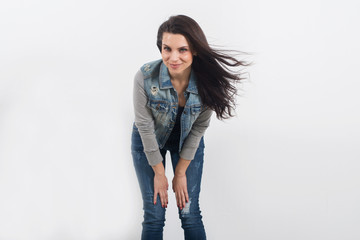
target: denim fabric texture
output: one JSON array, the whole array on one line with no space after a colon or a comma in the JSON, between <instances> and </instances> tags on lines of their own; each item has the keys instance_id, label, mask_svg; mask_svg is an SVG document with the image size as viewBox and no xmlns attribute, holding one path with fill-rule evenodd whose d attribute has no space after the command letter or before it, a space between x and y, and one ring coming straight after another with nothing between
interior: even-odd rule
<instances>
[{"instance_id":1,"label":"denim fabric texture","mask_svg":"<svg viewBox=\"0 0 360 240\"><path fill-rule=\"evenodd\" d=\"M151 110L155 120L155 135L160 148L163 148L170 135L175 123L178 109L178 96L172 85L169 73L167 68L161 59L146 64L141 67L141 70L144 76L144 88L147 93L148 98L148 106ZM196 82L196 75L192 70L190 77L188 86L185 92L186 103L181 119L181 131L179 147L179 151L180 151L186 138L189 134L193 124L200 114L204 109L201 103L201 99L198 93Z\"/></svg>"},{"instance_id":2,"label":"denim fabric texture","mask_svg":"<svg viewBox=\"0 0 360 240\"><path fill-rule=\"evenodd\" d=\"M133 162L140 187L143 201L144 219L141 240L163 240L163 228L165 224L165 208L162 208L160 199L158 195L156 206L153 202L154 190L154 172L152 168L148 163L143 147L140 135L136 126L134 124L133 129L131 143L131 149L133 158ZM184 231L185 240L205 240L206 236L203 224L199 203L199 198L204 156L204 141L202 137L194 158L188 167L186 172L189 201L183 209L178 211L181 221L181 225ZM163 158L163 163L166 167L165 155L168 150L170 153L172 166L174 171L180 157L178 144L164 144L164 147L160 151ZM168 141L172 143L177 141ZM172 205L177 203L168 203Z\"/></svg>"}]
</instances>

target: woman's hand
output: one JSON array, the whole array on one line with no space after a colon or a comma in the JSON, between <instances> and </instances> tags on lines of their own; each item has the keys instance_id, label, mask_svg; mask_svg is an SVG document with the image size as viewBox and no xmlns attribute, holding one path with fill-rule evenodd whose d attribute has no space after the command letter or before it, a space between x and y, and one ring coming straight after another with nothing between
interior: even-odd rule
<instances>
[{"instance_id":1,"label":"woman's hand","mask_svg":"<svg viewBox=\"0 0 360 240\"><path fill-rule=\"evenodd\" d=\"M186 174L177 174L175 173L172 183L173 191L175 192L177 204L181 211L185 206L186 202L190 201L189 200L189 198L187 188L187 181Z\"/></svg>"},{"instance_id":2,"label":"woman's hand","mask_svg":"<svg viewBox=\"0 0 360 240\"><path fill-rule=\"evenodd\" d=\"M154 179L154 204L156 204L157 195L159 194L160 199L162 207L165 207L166 209L168 202L168 192L167 194L168 186L168 182L166 177L165 174L155 174Z\"/></svg>"},{"instance_id":3,"label":"woman's hand","mask_svg":"<svg viewBox=\"0 0 360 240\"><path fill-rule=\"evenodd\" d=\"M156 203L158 193L159 195L162 207L165 207L166 209L168 202L168 196L167 192L168 188L168 183L167 179L165 175L165 171L164 166L162 162L160 162L160 163L152 167L154 171L155 174L154 179L154 198L153 200L155 205Z\"/></svg>"},{"instance_id":4,"label":"woman's hand","mask_svg":"<svg viewBox=\"0 0 360 240\"><path fill-rule=\"evenodd\" d=\"M187 184L186 171L191 161L186 159L180 158L177 164L175 171L174 177L172 182L172 186L173 190L175 192L177 204L181 211L185 206L186 202L190 201L189 200L188 192L187 188Z\"/></svg>"}]
</instances>

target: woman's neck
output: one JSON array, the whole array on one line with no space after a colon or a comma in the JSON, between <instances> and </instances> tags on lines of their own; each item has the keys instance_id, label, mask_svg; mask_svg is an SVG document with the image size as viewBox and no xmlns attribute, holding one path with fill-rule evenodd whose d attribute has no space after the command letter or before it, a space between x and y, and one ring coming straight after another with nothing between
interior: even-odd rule
<instances>
[{"instance_id":1,"label":"woman's neck","mask_svg":"<svg viewBox=\"0 0 360 240\"><path fill-rule=\"evenodd\" d=\"M181 85L187 85L189 81L191 72L191 68L189 68L185 70L181 73L177 74L170 73L170 77L172 82L177 82Z\"/></svg>"}]
</instances>

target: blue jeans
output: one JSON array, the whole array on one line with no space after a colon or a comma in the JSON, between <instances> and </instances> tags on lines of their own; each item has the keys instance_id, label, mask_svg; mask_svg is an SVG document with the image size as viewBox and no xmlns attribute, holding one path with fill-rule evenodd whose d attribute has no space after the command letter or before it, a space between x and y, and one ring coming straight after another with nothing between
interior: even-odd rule
<instances>
[{"instance_id":1,"label":"blue jeans","mask_svg":"<svg viewBox=\"0 0 360 240\"><path fill-rule=\"evenodd\" d=\"M132 134L132 142L131 147L134 165L141 191L143 202L144 217L142 235L141 240L163 240L163 228L165 224L165 208L162 207L159 195L157 197L156 206L153 202L154 190L154 173L152 168L149 164L145 155L140 135L136 127L134 127ZM204 142L202 138L194 158L188 167L186 172L189 201L181 211L179 208L179 216L186 240L205 240L206 236L202 220L201 212L199 206L199 198L201 179L203 166L204 146ZM163 163L165 168L165 156L167 151L170 151L172 165L174 171L179 159L178 145L169 146L166 144L164 148L160 150L163 157Z\"/></svg>"}]
</instances>

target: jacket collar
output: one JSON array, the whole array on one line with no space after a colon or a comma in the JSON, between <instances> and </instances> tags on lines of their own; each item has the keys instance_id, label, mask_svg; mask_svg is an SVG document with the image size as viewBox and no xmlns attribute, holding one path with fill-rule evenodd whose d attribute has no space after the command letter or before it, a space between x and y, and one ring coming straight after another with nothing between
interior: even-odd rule
<instances>
[{"instance_id":1,"label":"jacket collar","mask_svg":"<svg viewBox=\"0 0 360 240\"><path fill-rule=\"evenodd\" d=\"M160 89L164 89L173 88L173 86L171 82L170 76L168 72L168 69L164 63L162 62L160 67L160 71L159 78ZM196 84L196 76L192 68L190 75L189 83L187 88L186 91L191 93L198 94L198 92Z\"/></svg>"}]
</instances>

